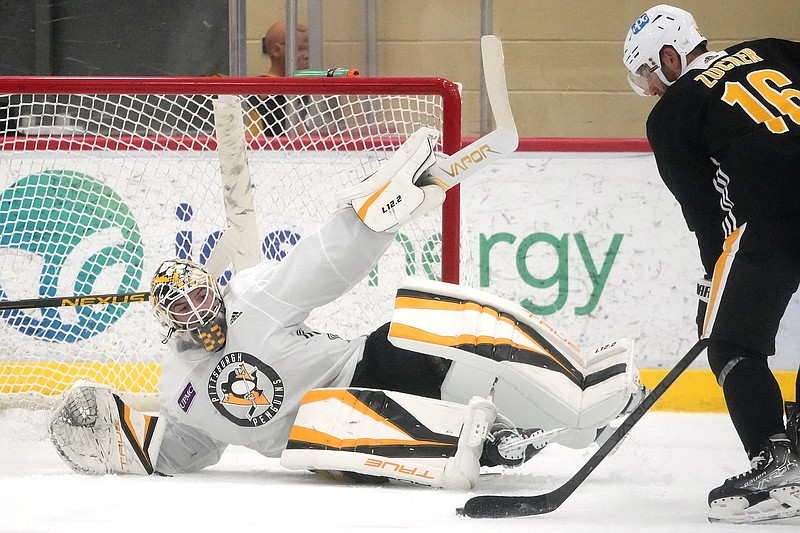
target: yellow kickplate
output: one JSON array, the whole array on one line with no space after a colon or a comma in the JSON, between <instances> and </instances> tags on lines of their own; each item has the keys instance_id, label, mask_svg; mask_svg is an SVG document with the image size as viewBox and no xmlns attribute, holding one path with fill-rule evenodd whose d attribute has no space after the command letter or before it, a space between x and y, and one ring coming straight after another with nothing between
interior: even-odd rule
<instances>
[{"instance_id":1,"label":"yellow kickplate","mask_svg":"<svg viewBox=\"0 0 800 533\"><path fill-rule=\"evenodd\" d=\"M658 401L653 407L654 410L693 412L727 412L722 392L711 370L690 369L684 372ZM797 372L787 371L775 371L774 373L782 391L784 400L795 400L795 383ZM650 390L654 389L670 369L640 369L640 377L643 384Z\"/></svg>"}]
</instances>

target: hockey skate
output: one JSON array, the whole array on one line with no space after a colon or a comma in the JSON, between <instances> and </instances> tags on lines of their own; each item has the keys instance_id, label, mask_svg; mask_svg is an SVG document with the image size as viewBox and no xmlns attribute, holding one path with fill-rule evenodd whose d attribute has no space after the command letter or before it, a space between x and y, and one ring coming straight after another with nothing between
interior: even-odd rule
<instances>
[{"instance_id":1,"label":"hockey skate","mask_svg":"<svg viewBox=\"0 0 800 533\"><path fill-rule=\"evenodd\" d=\"M774 438L767 441L762 451L751 459L751 470L727 479L721 486L712 490L709 495L709 522L719 522L744 523L791 517L800 515L800 459L796 449L787 438Z\"/></svg>"}]
</instances>

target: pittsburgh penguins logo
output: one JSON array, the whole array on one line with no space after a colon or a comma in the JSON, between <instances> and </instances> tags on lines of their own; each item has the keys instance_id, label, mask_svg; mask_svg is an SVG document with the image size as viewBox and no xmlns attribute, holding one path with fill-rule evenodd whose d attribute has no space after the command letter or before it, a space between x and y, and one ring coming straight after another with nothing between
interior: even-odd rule
<instances>
[{"instance_id":1,"label":"pittsburgh penguins logo","mask_svg":"<svg viewBox=\"0 0 800 533\"><path fill-rule=\"evenodd\" d=\"M241 352L233 352L222 357L214 368L209 378L208 391L212 404L226 418L239 426L248 427L257 427L267 423L277 414L283 402L284 388L281 378L273 369L252 355Z\"/></svg>"}]
</instances>

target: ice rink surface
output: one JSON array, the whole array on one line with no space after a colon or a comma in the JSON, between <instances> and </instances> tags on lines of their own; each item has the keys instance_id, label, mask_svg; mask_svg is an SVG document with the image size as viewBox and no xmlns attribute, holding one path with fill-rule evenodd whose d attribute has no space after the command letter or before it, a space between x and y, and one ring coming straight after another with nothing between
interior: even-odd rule
<instances>
[{"instance_id":1,"label":"ice rink surface","mask_svg":"<svg viewBox=\"0 0 800 533\"><path fill-rule=\"evenodd\" d=\"M71 473L44 437L45 413L0 409L0 532L256 532L341 532L428 531L438 533L586 532L603 531L626 532L800 532L800 517L752 525L708 524L706 494L726 477L740 473L749 467L726 415L688 414L653 412L644 416L614 454L608 457L558 510L546 515L518 519L478 520L455 516L455 510L474 494L530 495L545 492L563 484L597 449L574 451L553 444L520 469L486 472L473 492L453 492L406 485L375 487L342 485L310 473L284 470L274 461L242 448L229 448L219 464L201 473L179 477L87 477Z\"/></svg>"}]
</instances>

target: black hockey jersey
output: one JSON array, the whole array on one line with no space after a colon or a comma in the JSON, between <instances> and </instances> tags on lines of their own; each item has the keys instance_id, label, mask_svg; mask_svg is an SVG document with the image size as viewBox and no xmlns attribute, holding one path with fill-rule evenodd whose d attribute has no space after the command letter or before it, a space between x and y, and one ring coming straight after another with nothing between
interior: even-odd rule
<instances>
[{"instance_id":1,"label":"black hockey jersey","mask_svg":"<svg viewBox=\"0 0 800 533\"><path fill-rule=\"evenodd\" d=\"M679 202L688 226L697 235L702 261L707 273L711 274L725 237L745 221L800 211L800 43L776 39L762 39L741 43L718 53L710 52L692 62L685 73L669 88L652 110L647 123L647 133L662 179Z\"/></svg>"}]
</instances>

